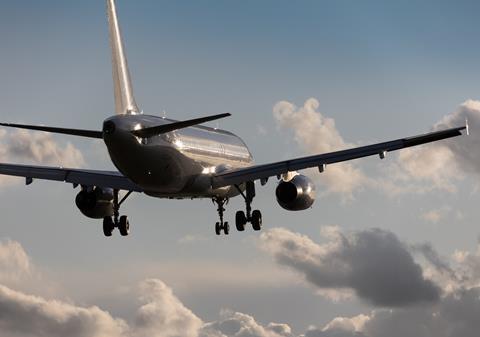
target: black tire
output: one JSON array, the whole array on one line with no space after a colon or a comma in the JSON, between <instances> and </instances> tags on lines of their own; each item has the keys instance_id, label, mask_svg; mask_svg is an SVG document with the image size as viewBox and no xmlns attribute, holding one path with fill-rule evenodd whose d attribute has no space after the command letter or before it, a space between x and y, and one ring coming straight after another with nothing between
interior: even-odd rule
<instances>
[{"instance_id":1,"label":"black tire","mask_svg":"<svg viewBox=\"0 0 480 337\"><path fill-rule=\"evenodd\" d=\"M224 225L224 229L223 227L225 235L229 235L230 231L230 226L228 222L225 222Z\"/></svg>"},{"instance_id":2,"label":"black tire","mask_svg":"<svg viewBox=\"0 0 480 337\"><path fill-rule=\"evenodd\" d=\"M119 230L121 235L124 236L128 236L130 232L130 226L129 221L127 216L122 216L121 218L120 216L119 226Z\"/></svg>"},{"instance_id":3,"label":"black tire","mask_svg":"<svg viewBox=\"0 0 480 337\"><path fill-rule=\"evenodd\" d=\"M218 221L215 226L215 232L217 236L220 236L221 235L221 231L220 224Z\"/></svg>"},{"instance_id":4,"label":"black tire","mask_svg":"<svg viewBox=\"0 0 480 337\"><path fill-rule=\"evenodd\" d=\"M111 217L105 217L103 220L103 232L106 237L111 237L114 229L114 225L113 220Z\"/></svg>"},{"instance_id":5,"label":"black tire","mask_svg":"<svg viewBox=\"0 0 480 337\"><path fill-rule=\"evenodd\" d=\"M238 211L236 214L236 228L239 232L243 232L245 230L245 226L247 222L246 216L244 212L242 211Z\"/></svg>"},{"instance_id":6,"label":"black tire","mask_svg":"<svg viewBox=\"0 0 480 337\"><path fill-rule=\"evenodd\" d=\"M255 231L260 231L262 228L262 215L260 211L258 210L254 210L252 214L252 226Z\"/></svg>"}]
</instances>

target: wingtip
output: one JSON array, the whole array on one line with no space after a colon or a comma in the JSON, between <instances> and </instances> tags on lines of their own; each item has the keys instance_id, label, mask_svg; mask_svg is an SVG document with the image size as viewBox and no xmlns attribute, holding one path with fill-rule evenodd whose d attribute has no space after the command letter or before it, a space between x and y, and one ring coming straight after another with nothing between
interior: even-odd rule
<instances>
[{"instance_id":1,"label":"wingtip","mask_svg":"<svg viewBox=\"0 0 480 337\"><path fill-rule=\"evenodd\" d=\"M465 125L466 135L469 136L470 134L468 119L465 119Z\"/></svg>"}]
</instances>

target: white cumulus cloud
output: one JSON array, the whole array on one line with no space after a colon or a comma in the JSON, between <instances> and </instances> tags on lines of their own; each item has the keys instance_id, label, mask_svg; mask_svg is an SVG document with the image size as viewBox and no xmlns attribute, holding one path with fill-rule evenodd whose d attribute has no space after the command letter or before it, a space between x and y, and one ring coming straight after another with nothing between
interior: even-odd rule
<instances>
[{"instance_id":1,"label":"white cumulus cloud","mask_svg":"<svg viewBox=\"0 0 480 337\"><path fill-rule=\"evenodd\" d=\"M469 100L461 104L456 111L447 115L433 126L433 131L465 125L465 120L469 121L471 135L467 137L459 137L405 149L399 151L395 161L386 167L384 163L374 177L370 177L360 168L359 164L352 162L333 164L321 175L316 174L318 182L326 188L327 192L339 194L344 198L351 198L355 191L367 187L380 189L390 195L396 195L406 193L424 193L439 189L451 192L456 191L456 182L464 178L464 173L480 174L480 156L478 150L480 144L480 121L480 101ZM326 117L318 110L319 102L314 98L309 98L300 108L287 101L280 101L273 107L273 115L279 127L292 131L294 140L305 155L319 154L353 147L357 145L345 141L336 126L333 118Z\"/></svg>"},{"instance_id":2,"label":"white cumulus cloud","mask_svg":"<svg viewBox=\"0 0 480 337\"><path fill-rule=\"evenodd\" d=\"M274 116L278 124L281 128L293 130L294 136L294 140L300 148L305 154L318 154L340 150L353 147L353 145L346 142L342 137L336 127L334 119L326 117L318 111L319 103L317 99L311 98L306 101L302 107L298 107L291 103L286 101L279 102L274 106L273 111ZM367 179L361 170L352 163L339 163L328 167L326 171L320 175L317 175L319 183L326 187L328 192L338 194L345 198L351 198L354 191L362 187L367 181Z\"/></svg>"},{"instance_id":3,"label":"white cumulus cloud","mask_svg":"<svg viewBox=\"0 0 480 337\"><path fill-rule=\"evenodd\" d=\"M7 132L0 129L0 163L10 163L14 164L18 163L70 167L82 167L85 163L82 153L73 144L69 142L62 146L57 143L50 134L39 132L29 132L24 130L20 130L12 132ZM7 183L12 181L12 177L0 176L0 183Z\"/></svg>"}]
</instances>

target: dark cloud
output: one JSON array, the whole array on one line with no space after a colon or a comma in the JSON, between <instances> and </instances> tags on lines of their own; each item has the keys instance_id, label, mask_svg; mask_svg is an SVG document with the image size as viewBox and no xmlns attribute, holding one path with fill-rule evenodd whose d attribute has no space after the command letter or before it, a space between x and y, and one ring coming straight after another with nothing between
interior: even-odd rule
<instances>
[{"instance_id":1,"label":"dark cloud","mask_svg":"<svg viewBox=\"0 0 480 337\"><path fill-rule=\"evenodd\" d=\"M376 306L389 307L399 307L422 303L436 302L440 296L440 290L438 286L423 276L423 271L420 265L415 262L406 245L399 240L393 233L378 229L365 230L345 235L337 229L330 229L327 235L328 242L321 244L317 244L307 237L284 229L274 229L262 234L260 243L263 249L273 256L278 263L285 265L303 274L306 280L320 289L352 289L358 297Z\"/></svg>"},{"instance_id":2,"label":"dark cloud","mask_svg":"<svg viewBox=\"0 0 480 337\"><path fill-rule=\"evenodd\" d=\"M427 261L427 262L439 272L443 274L447 274L452 280L457 280L457 274L455 271L446 260L442 258L430 243L425 243L421 244L412 245L413 251L419 252Z\"/></svg>"},{"instance_id":3,"label":"dark cloud","mask_svg":"<svg viewBox=\"0 0 480 337\"><path fill-rule=\"evenodd\" d=\"M414 336L419 337L455 337L459 336L466 337L471 337L478 336L480 328L480 288L474 288L467 290L462 290L446 296L436 305L429 307L420 307L413 309L375 312L370 320L365 324L364 333L370 337L381 337L385 336L394 337Z\"/></svg>"}]
</instances>

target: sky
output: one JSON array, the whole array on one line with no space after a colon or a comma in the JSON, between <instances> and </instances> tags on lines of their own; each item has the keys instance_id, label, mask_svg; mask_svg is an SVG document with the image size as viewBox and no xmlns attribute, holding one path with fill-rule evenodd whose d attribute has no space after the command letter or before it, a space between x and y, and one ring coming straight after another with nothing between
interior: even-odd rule
<instances>
[{"instance_id":1,"label":"sky","mask_svg":"<svg viewBox=\"0 0 480 337\"><path fill-rule=\"evenodd\" d=\"M116 1L138 105L145 113L183 119L226 112L233 115L217 124L239 135L248 145L258 164L403 137L470 123L471 135L388 155L384 161L374 157L328 167L326 172L304 171L317 184L318 196L313 208L301 213L286 212L275 202L275 179L258 189L254 204L264 215L263 233L247 232L215 237L216 209L210 200L172 201L133 195L121 210L130 216L132 236L104 238L100 222L83 217L73 202L78 191L66 184L36 181L28 188L22 180L0 178L1 219L0 224L0 328L9 336L101 336L272 336L477 336L480 310L479 186L480 90L478 1L270 1ZM0 1L0 115L2 121L92 129L100 129L104 120L114 113L108 33L104 1ZM71 166L98 169L114 169L102 141L0 129L0 162ZM231 200L225 216L233 223L235 211L245 208L241 199Z\"/></svg>"}]
</instances>

